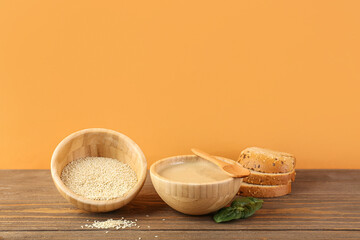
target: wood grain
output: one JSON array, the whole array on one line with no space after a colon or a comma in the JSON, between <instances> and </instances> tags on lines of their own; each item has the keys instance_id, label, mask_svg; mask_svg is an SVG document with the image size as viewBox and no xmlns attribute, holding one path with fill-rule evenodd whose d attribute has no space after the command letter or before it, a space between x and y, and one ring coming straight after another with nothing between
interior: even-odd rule
<instances>
[{"instance_id":1,"label":"wood grain","mask_svg":"<svg viewBox=\"0 0 360 240\"><path fill-rule=\"evenodd\" d=\"M144 239L187 239L196 238L219 239L220 235L229 239L247 238L272 239L301 238L308 237L321 239L340 238L349 238L360 239L360 170L297 170L297 180L293 183L293 192L289 195L277 198L265 199L264 207L249 219L230 222L225 224L215 224L212 220L210 215L200 216L189 216L176 212L164 203L156 193L148 177L142 190L134 200L124 207L116 211L107 213L89 213L76 208L65 200L57 191L52 181L49 170L0 170L0 238L54 238L63 239L71 237L80 239L103 238L136 239L140 237ZM93 230L81 229L81 225L88 224L87 220L102 220L123 217L130 219L138 219L138 224L142 227L117 231L110 231L106 235L105 230ZM153 238L156 234L160 238Z\"/></svg>"},{"instance_id":2,"label":"wood grain","mask_svg":"<svg viewBox=\"0 0 360 240\"><path fill-rule=\"evenodd\" d=\"M120 232L116 231L96 231L69 231L65 233L57 231L43 232L39 231L27 232L2 232L4 239L61 239L68 240L70 235L72 239L130 239L137 240L141 237L141 240L152 239L156 240L181 239L187 240L188 239L234 239L232 240L247 239L261 240L272 239L298 239L302 238L309 239L359 239L359 235L357 232L343 231L328 232L320 231L272 231L225 231L222 230L218 231L153 231L149 232L141 231L124 231Z\"/></svg>"}]
</instances>

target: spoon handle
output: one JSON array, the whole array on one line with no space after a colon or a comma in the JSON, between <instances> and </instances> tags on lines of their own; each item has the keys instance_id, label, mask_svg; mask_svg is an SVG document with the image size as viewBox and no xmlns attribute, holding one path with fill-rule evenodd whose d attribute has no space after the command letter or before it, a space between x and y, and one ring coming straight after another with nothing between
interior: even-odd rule
<instances>
[{"instance_id":1,"label":"spoon handle","mask_svg":"<svg viewBox=\"0 0 360 240\"><path fill-rule=\"evenodd\" d=\"M220 160L219 160L211 155L205 152L198 149L192 148L191 151L196 155L203 158L208 160L221 167L221 168L225 166L225 165L229 165L229 164Z\"/></svg>"}]
</instances>

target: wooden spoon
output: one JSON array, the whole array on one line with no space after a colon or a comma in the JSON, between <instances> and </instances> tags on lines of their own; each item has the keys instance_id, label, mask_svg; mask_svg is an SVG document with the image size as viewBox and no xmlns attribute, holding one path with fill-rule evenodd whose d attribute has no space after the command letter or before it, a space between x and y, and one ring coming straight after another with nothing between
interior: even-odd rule
<instances>
[{"instance_id":1,"label":"wooden spoon","mask_svg":"<svg viewBox=\"0 0 360 240\"><path fill-rule=\"evenodd\" d=\"M250 175L250 171L248 169L244 168L239 164L233 163L235 164L231 164L218 159L205 152L198 149L192 148L191 151L196 155L202 158L212 162L217 165L226 173L230 176L236 178L241 178L246 177Z\"/></svg>"}]
</instances>

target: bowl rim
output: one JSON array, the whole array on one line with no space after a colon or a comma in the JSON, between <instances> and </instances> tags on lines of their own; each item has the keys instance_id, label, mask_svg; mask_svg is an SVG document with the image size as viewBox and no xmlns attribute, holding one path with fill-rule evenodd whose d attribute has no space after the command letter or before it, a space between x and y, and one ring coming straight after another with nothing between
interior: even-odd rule
<instances>
[{"instance_id":1,"label":"bowl rim","mask_svg":"<svg viewBox=\"0 0 360 240\"><path fill-rule=\"evenodd\" d=\"M121 133L114 130L103 128L87 128L72 133L64 138L56 147L52 155L51 160L51 174L54 182L57 187L61 189L65 194L74 199L78 201L86 204L93 205L102 206L110 204L115 204L127 199L131 196L136 195L141 189L146 179L147 173L147 162L144 154L138 145L131 139L127 136ZM70 141L75 138L89 132L110 133L118 136L128 142L139 152L143 165L142 170L140 174L140 178L132 189L123 195L123 196L108 200L97 200L89 199L83 196L77 194L67 187L63 182L57 172L57 168L55 163L55 159L61 149L65 145Z\"/></svg>"},{"instance_id":2,"label":"bowl rim","mask_svg":"<svg viewBox=\"0 0 360 240\"><path fill-rule=\"evenodd\" d=\"M199 157L196 155L188 154L190 155L178 155L164 158L157 161L152 164L150 168L150 175L151 177L155 177L162 181L173 184L179 184L195 186L196 185L211 185L226 184L236 180L237 178L230 177L227 179L217 181L201 183L189 183L178 181L171 180L162 176L155 171L155 167L159 164L173 159L175 158L184 157ZM229 162L239 164L239 163L231 159L219 156L214 157L219 158L227 162Z\"/></svg>"}]
</instances>

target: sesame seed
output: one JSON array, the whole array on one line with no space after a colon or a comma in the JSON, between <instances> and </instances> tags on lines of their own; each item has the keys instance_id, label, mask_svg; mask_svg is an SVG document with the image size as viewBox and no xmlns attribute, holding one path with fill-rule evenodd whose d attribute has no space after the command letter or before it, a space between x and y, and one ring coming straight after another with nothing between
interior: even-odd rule
<instances>
[{"instance_id":1,"label":"sesame seed","mask_svg":"<svg viewBox=\"0 0 360 240\"><path fill-rule=\"evenodd\" d=\"M149 215L146 215L146 217L149 217Z\"/></svg>"},{"instance_id":2,"label":"sesame seed","mask_svg":"<svg viewBox=\"0 0 360 240\"><path fill-rule=\"evenodd\" d=\"M97 157L85 157L73 161L66 165L63 170L61 175L61 179L68 188L77 194L93 200L108 200L121 197L136 185L137 181L136 173L128 164L120 162L119 160L111 158Z\"/></svg>"},{"instance_id":3,"label":"sesame seed","mask_svg":"<svg viewBox=\"0 0 360 240\"><path fill-rule=\"evenodd\" d=\"M129 228L137 225L136 224L134 221L128 220L121 220L123 219L117 220L109 219L105 221L96 221L96 220L90 225L85 225L85 227L90 228L104 229L108 229L113 228L118 230L120 229ZM107 230L106 234L108 232Z\"/></svg>"}]
</instances>

